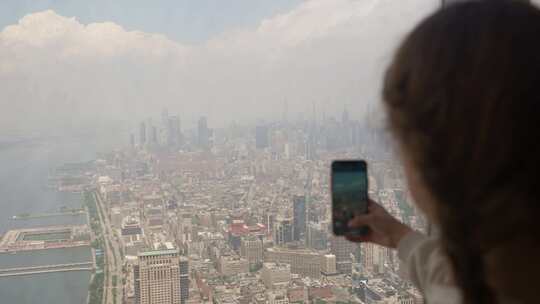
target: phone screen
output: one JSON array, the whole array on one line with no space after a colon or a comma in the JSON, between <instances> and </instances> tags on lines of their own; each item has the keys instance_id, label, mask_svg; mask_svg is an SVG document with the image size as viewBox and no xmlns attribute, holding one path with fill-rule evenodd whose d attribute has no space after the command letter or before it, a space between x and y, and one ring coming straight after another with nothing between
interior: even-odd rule
<instances>
[{"instance_id":1,"label":"phone screen","mask_svg":"<svg viewBox=\"0 0 540 304\"><path fill-rule=\"evenodd\" d=\"M332 164L332 181L331 185L332 193L332 206L333 230L335 235L354 234L360 234L365 233L365 229L356 229L353 232L347 225L349 220L356 214L367 213L368 193L368 188L367 166L365 161L334 161Z\"/></svg>"}]
</instances>

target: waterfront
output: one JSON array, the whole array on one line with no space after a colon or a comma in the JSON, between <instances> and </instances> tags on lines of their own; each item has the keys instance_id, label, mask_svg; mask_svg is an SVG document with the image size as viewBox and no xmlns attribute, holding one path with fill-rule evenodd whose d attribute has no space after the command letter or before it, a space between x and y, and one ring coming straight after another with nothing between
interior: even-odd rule
<instances>
[{"instance_id":1,"label":"waterfront","mask_svg":"<svg viewBox=\"0 0 540 304\"><path fill-rule=\"evenodd\" d=\"M56 213L64 206L68 208L80 208L82 203L81 194L57 192L49 187L48 178L50 171L65 163L90 160L95 158L97 149L102 146L93 139L82 138L61 138L30 140L12 145L4 146L0 149L0 203L0 235L11 229L49 226L78 225L86 223L86 215L63 215L13 220L11 216L26 213ZM2 303L22 304L39 303L72 304L85 303L91 271L75 271L0 278L0 293L2 297ZM92 261L90 247L71 248L31 251L12 254L0 254L0 268L7 268L83 262Z\"/></svg>"},{"instance_id":2,"label":"waterfront","mask_svg":"<svg viewBox=\"0 0 540 304\"><path fill-rule=\"evenodd\" d=\"M87 271L78 271L76 272L63 272L0 278L0 291L3 303L23 304L38 303L81 304L85 303L91 272ZM0 269L9 268L57 264L83 262L91 260L91 254L88 247L78 247L76 248L43 250L35 251L20 252L16 254L0 254Z\"/></svg>"}]
</instances>

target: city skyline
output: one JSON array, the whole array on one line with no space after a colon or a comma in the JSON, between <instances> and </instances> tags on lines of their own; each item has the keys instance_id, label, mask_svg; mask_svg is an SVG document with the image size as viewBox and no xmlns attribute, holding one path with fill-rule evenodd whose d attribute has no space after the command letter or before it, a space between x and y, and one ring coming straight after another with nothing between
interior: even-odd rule
<instances>
[{"instance_id":1,"label":"city skyline","mask_svg":"<svg viewBox=\"0 0 540 304\"><path fill-rule=\"evenodd\" d=\"M233 120L250 122L259 119L280 119L286 106L291 116L300 113L305 117L310 115L313 104L318 112L336 116L346 105L353 116L362 116L369 107L377 108L380 100L380 84L385 67L394 47L413 24L438 7L436 1L416 0L397 7L389 0L349 1L313 0L296 4L287 10L259 17L258 21L237 29L225 28L223 32L207 38L203 43L187 44L172 40L161 33L147 32L140 28L124 28L123 24L102 20L86 20L76 15L64 15L51 9L36 12L28 11L16 23L12 20L0 31L0 76L5 80L0 83L2 114L0 124L3 133L11 131L53 130L58 133L87 126L94 127L116 121L128 123L143 119L146 114L167 107L171 112L180 113L183 121L192 122L205 114L217 127ZM25 124L18 123L24 116L29 122ZM387 19L392 19L392 26L388 26Z\"/></svg>"},{"instance_id":2,"label":"city skyline","mask_svg":"<svg viewBox=\"0 0 540 304\"><path fill-rule=\"evenodd\" d=\"M418 304L423 300L416 288L400 275L404 267L395 252L370 244L356 244L331 234L330 162L335 159L365 159L369 165L369 196L383 205L389 213L418 231L426 230L426 222L414 205L384 121L380 97L383 75L396 46L417 22L441 6L438 0L412 0L398 5L392 0L281 0L273 2L233 0L227 8L205 0L193 4L180 0L174 8L172 0L161 0L154 10L141 1L95 2L93 7L81 2L52 1L45 3L9 0L0 5L0 112L0 160L6 169L0 173L4 219L0 219L0 275L3 279L0 289L9 302L52 302L62 304L165 304L170 303L279 304L316 302ZM50 285L57 293L42 293Z\"/></svg>"}]
</instances>

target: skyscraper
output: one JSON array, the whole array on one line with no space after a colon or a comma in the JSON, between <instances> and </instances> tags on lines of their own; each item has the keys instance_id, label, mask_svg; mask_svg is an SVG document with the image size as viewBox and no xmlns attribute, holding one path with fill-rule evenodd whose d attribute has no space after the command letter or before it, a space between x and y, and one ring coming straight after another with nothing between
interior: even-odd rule
<instances>
[{"instance_id":1,"label":"skyscraper","mask_svg":"<svg viewBox=\"0 0 540 304\"><path fill-rule=\"evenodd\" d=\"M293 197L293 229L294 241L298 241L304 238L306 229L306 200L305 196L297 196L299 195Z\"/></svg>"},{"instance_id":2,"label":"skyscraper","mask_svg":"<svg viewBox=\"0 0 540 304\"><path fill-rule=\"evenodd\" d=\"M179 116L170 116L169 118L168 116L167 127L167 143L169 147L180 146L182 145L183 137L182 139L180 120Z\"/></svg>"},{"instance_id":3,"label":"skyscraper","mask_svg":"<svg viewBox=\"0 0 540 304\"><path fill-rule=\"evenodd\" d=\"M313 249L320 250L327 250L328 232L328 223L324 222L308 222L306 230L306 246Z\"/></svg>"},{"instance_id":4,"label":"skyscraper","mask_svg":"<svg viewBox=\"0 0 540 304\"><path fill-rule=\"evenodd\" d=\"M293 235L293 224L290 219L279 219L276 224L275 222L274 229L274 243L277 245L283 245L287 243L292 242L294 238Z\"/></svg>"},{"instance_id":5,"label":"skyscraper","mask_svg":"<svg viewBox=\"0 0 540 304\"><path fill-rule=\"evenodd\" d=\"M210 147L210 141L211 131L208 127L207 122L207 118L203 116L199 119L198 124L198 143L199 147L205 149L209 149Z\"/></svg>"},{"instance_id":6,"label":"skyscraper","mask_svg":"<svg viewBox=\"0 0 540 304\"><path fill-rule=\"evenodd\" d=\"M314 127L312 127L309 131L309 133L305 141L305 156L306 160L315 160L316 158L316 150L317 142L316 135Z\"/></svg>"},{"instance_id":7,"label":"skyscraper","mask_svg":"<svg viewBox=\"0 0 540 304\"><path fill-rule=\"evenodd\" d=\"M268 126L262 125L258 126L256 126L255 134L256 148L259 149L263 149L269 147L269 130Z\"/></svg>"},{"instance_id":8,"label":"skyscraper","mask_svg":"<svg viewBox=\"0 0 540 304\"><path fill-rule=\"evenodd\" d=\"M256 265L262 262L263 258L263 244L261 239L255 236L249 236L241 239L240 252L241 256L247 260L250 265Z\"/></svg>"},{"instance_id":9,"label":"skyscraper","mask_svg":"<svg viewBox=\"0 0 540 304\"><path fill-rule=\"evenodd\" d=\"M150 138L151 144L156 145L158 144L157 126L151 126L151 131Z\"/></svg>"},{"instance_id":10,"label":"skyscraper","mask_svg":"<svg viewBox=\"0 0 540 304\"><path fill-rule=\"evenodd\" d=\"M139 141L141 146L144 146L146 143L146 124L143 122L140 123L140 128Z\"/></svg>"},{"instance_id":11,"label":"skyscraper","mask_svg":"<svg viewBox=\"0 0 540 304\"><path fill-rule=\"evenodd\" d=\"M185 304L189 298L189 263L187 258L185 257L180 257L180 261L179 265L180 269L180 304Z\"/></svg>"},{"instance_id":12,"label":"skyscraper","mask_svg":"<svg viewBox=\"0 0 540 304\"><path fill-rule=\"evenodd\" d=\"M188 297L189 283L189 273L187 260L179 255L178 250L169 246L167 250L159 250L144 252L138 254L138 264L134 266L136 303L141 304L162 304L185 303Z\"/></svg>"}]
</instances>

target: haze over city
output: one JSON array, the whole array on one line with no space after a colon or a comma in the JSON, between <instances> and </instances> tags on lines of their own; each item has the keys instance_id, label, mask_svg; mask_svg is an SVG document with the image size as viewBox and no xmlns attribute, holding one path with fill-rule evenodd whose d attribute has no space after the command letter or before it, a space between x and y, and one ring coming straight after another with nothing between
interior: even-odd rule
<instances>
[{"instance_id":1,"label":"haze over city","mask_svg":"<svg viewBox=\"0 0 540 304\"><path fill-rule=\"evenodd\" d=\"M14 2L2 4L8 12L15 11L22 15L15 21L4 16L1 23L6 25L0 33L0 122L2 130L62 130L97 125L112 121L132 123L158 113L163 107L180 114L184 127L194 126L197 116L206 115L212 125L217 126L232 122L253 122L259 119L280 119L286 108L291 119L310 116L314 105L318 114L338 115L346 105L353 117L361 118L368 108L378 105L381 75L394 47L411 25L436 7L439 1L412 0L401 6L390 0L335 1L315 0L302 2L278 2L274 5L257 5L237 4L241 9L225 11L229 18L203 14L211 9L196 6L200 15L185 17L184 28L173 28L181 22L171 22L166 34L152 31L168 26L161 16L169 9L175 14L174 4L168 3L157 9L148 9L148 18L142 18L148 8L139 3L124 3L125 13L112 9L107 11L107 5L100 2L81 19L74 12L84 12L82 5L57 4L41 11L39 5L26 4L29 12L22 14L23 9ZM234 18L235 14L249 14L256 11L255 16ZM129 18L131 12L139 12L139 18ZM154 18L159 26L149 26ZM190 30L194 32L191 36L184 34ZM102 20L107 17L119 20Z\"/></svg>"},{"instance_id":2,"label":"haze over city","mask_svg":"<svg viewBox=\"0 0 540 304\"><path fill-rule=\"evenodd\" d=\"M357 244L334 234L330 166L335 159L364 159L370 169L362 174L362 181L349 186L364 188L362 196L350 200L354 205L368 197L380 203L393 217L418 231L425 231L428 223L413 203L383 119L380 91L383 75L397 45L418 21L441 6L438 0L387 0L208 0L116 1L98 0L92 3L61 1L42 2L11 0L0 4L0 211L0 292L3 301L19 304L44 303L67 304L211 304L366 303L423 304L421 292L400 274L404 268L395 251L372 244Z\"/></svg>"}]
</instances>

